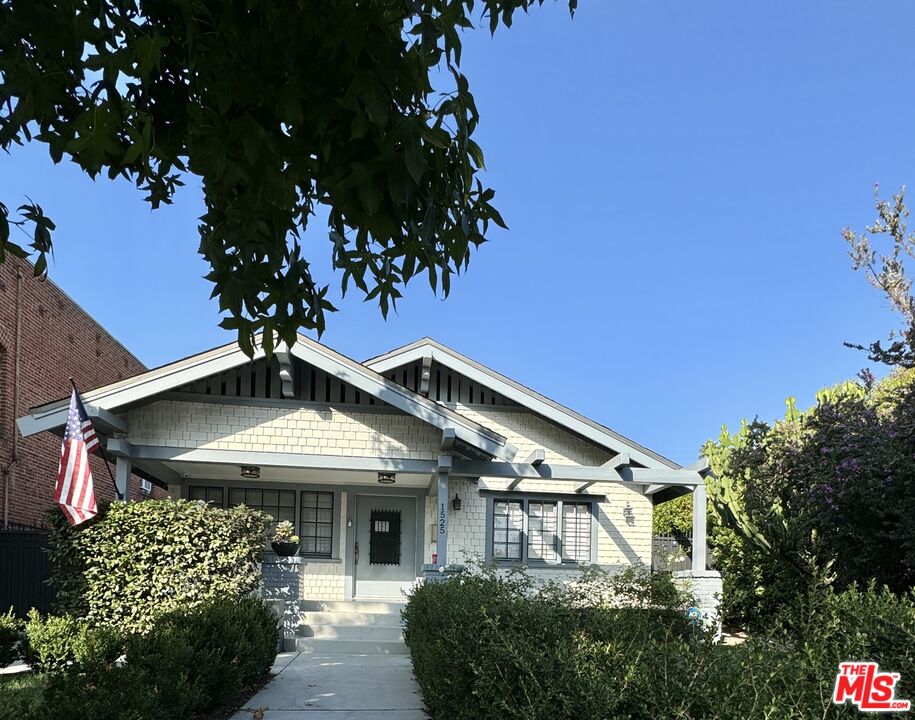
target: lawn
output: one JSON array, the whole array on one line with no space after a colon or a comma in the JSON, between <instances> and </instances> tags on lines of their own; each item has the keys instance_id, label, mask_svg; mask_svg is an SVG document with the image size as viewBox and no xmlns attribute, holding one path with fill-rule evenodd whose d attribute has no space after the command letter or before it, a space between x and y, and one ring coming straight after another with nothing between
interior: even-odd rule
<instances>
[{"instance_id":1,"label":"lawn","mask_svg":"<svg viewBox=\"0 0 915 720\"><path fill-rule=\"evenodd\" d=\"M0 675L0 720L10 720L21 717L23 709L38 706L41 702L45 684L45 678L40 675L29 672Z\"/></svg>"}]
</instances>

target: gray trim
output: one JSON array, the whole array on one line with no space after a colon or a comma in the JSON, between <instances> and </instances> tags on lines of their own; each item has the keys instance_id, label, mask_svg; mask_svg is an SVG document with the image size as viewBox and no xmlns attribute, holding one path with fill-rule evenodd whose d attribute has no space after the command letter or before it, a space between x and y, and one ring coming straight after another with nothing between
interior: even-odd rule
<instances>
[{"instance_id":1,"label":"gray trim","mask_svg":"<svg viewBox=\"0 0 915 720\"><path fill-rule=\"evenodd\" d=\"M151 403L163 400L243 406L286 408L303 408L327 411L352 412L359 412L371 414L392 414L401 415L406 414L397 408L382 404L370 405L350 403L309 401L297 399L275 398L261 398L241 396L215 395L210 394L174 391L168 391L151 398Z\"/></svg>"},{"instance_id":2,"label":"gray trim","mask_svg":"<svg viewBox=\"0 0 915 720\"><path fill-rule=\"evenodd\" d=\"M597 564L598 556L599 523L597 515L598 496L574 496L545 493L528 493L489 491L481 490L480 494L485 496L486 501L484 562L501 566L510 566L523 565L539 569L546 568L568 569ZM529 559L528 552L528 507L530 502L555 502L557 506L557 532L556 537L560 559L559 564ZM512 560L494 560L492 556L494 515L493 506L495 500L522 501L522 557L520 562ZM562 559L563 551L562 509L564 503L573 504L585 504L589 506L590 524L590 557L588 563L581 563Z\"/></svg>"},{"instance_id":3,"label":"gray trim","mask_svg":"<svg viewBox=\"0 0 915 720\"><path fill-rule=\"evenodd\" d=\"M330 558L301 556L305 562L320 560L325 562L342 560L340 533L343 512L341 500L342 486L299 482L273 482L248 479L228 480L218 480L202 478L195 478L182 483L179 497L187 499L190 487L217 487L223 489L223 507L228 507L228 489L237 489L295 491L294 509L296 533L299 533L301 518L301 491L331 492L334 496L334 517L332 543L333 553Z\"/></svg>"},{"instance_id":4,"label":"gray trim","mask_svg":"<svg viewBox=\"0 0 915 720\"><path fill-rule=\"evenodd\" d=\"M628 451L639 461L649 466L679 468L678 464L618 433L469 358L427 337L366 361L364 365L382 373L414 361L429 354L439 363L467 377L480 383L507 398L522 405L578 435L609 449L617 451L621 449Z\"/></svg>"},{"instance_id":5,"label":"gray trim","mask_svg":"<svg viewBox=\"0 0 915 720\"><path fill-rule=\"evenodd\" d=\"M356 580L354 558L355 551L357 499L357 495L372 496L412 497L416 500L415 555L416 562L415 567L416 577L421 577L425 550L424 546L425 516L425 490L413 488L399 488L395 491L385 492L376 489L372 492L368 492L369 488L350 485L345 485L340 488L346 495L346 523L352 522L352 526L347 525L346 543L344 565L344 600L353 600L355 596L355 586Z\"/></svg>"},{"instance_id":6,"label":"gray trim","mask_svg":"<svg viewBox=\"0 0 915 720\"><path fill-rule=\"evenodd\" d=\"M334 377L439 429L454 427L458 438L490 456L512 461L517 451L503 436L460 414L407 389L372 370L302 335L298 335L296 343L287 353ZM227 371L266 358L262 348L249 359L234 342L206 352L92 391L84 398L87 403L110 410L115 410L150 398L218 373ZM21 433L25 436L62 426L66 421L67 407L64 400L33 409L31 414L16 420Z\"/></svg>"}]
</instances>

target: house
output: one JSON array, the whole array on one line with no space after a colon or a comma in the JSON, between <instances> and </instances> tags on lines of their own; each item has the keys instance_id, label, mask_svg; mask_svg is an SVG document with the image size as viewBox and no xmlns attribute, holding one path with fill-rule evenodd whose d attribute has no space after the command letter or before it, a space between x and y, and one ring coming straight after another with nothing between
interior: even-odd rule
<instances>
[{"instance_id":1,"label":"house","mask_svg":"<svg viewBox=\"0 0 915 720\"><path fill-rule=\"evenodd\" d=\"M269 360L260 352L251 360L232 343L85 393L88 412L107 435L107 451L116 458L119 483L136 469L167 482L171 495L228 506L242 503L295 523L301 538L298 596L309 600L396 599L420 577L462 563L474 555L505 565L522 563L542 577L561 578L591 564L617 570L637 563L650 564L653 499L693 491L697 507L705 508L703 465L685 469L647 448L428 338L360 363L302 335L293 347L280 346ZM24 437L58 429L66 419L65 401L40 406L18 421ZM692 577L705 583L705 512L696 513Z\"/></svg>"},{"instance_id":2,"label":"house","mask_svg":"<svg viewBox=\"0 0 915 720\"><path fill-rule=\"evenodd\" d=\"M15 420L31 406L52 398L69 397L71 375L82 391L145 372L145 366L52 281L34 277L33 265L8 253L0 268L0 476L2 499L2 525L3 529L46 526L46 511L52 505L60 455L60 438L48 433L22 438L16 431ZM91 460L97 500L114 500L114 491L102 459L94 456ZM146 494L165 496L165 491L155 487L136 475L131 481L134 498Z\"/></svg>"}]
</instances>

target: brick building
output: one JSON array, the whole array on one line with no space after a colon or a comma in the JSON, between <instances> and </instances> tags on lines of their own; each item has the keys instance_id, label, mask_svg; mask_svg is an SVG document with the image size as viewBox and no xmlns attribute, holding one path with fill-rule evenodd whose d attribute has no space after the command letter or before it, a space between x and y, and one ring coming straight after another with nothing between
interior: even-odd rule
<instances>
[{"instance_id":1,"label":"brick building","mask_svg":"<svg viewBox=\"0 0 915 720\"><path fill-rule=\"evenodd\" d=\"M60 452L60 440L49 432L24 438L17 431L15 419L28 413L30 408L51 399L69 396L69 377L73 377L81 393L144 372L145 366L52 281L35 279L30 263L8 255L0 267L0 508L2 527L46 525L45 512L52 505ZM114 499L114 490L102 460L94 455L91 460L97 501ZM164 496L164 491L154 487L150 491L138 477L132 476L131 497Z\"/></svg>"}]
</instances>

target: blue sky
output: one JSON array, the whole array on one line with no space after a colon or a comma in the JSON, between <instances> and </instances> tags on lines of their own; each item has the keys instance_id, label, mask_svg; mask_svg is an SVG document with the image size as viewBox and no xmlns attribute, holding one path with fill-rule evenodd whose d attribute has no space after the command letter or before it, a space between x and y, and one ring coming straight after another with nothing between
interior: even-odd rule
<instances>
[{"instance_id":1,"label":"blue sky","mask_svg":"<svg viewBox=\"0 0 915 720\"><path fill-rule=\"evenodd\" d=\"M779 418L788 394L807 407L817 389L854 375L867 361L841 341L881 339L897 322L887 305L850 266L840 231L846 224L860 229L873 219L872 184L879 181L886 193L915 180L911 37L915 8L910 2L700 2L583 0L573 21L563 5L548 4L491 38L484 29L465 36L464 65L483 117L478 139L487 154L487 178L511 231L494 232L445 302L434 297L422 281L410 286L397 314L384 323L374 306L349 298L330 320L325 342L361 360L427 334L684 464L694 459L703 441L744 417ZM226 341L197 250L195 219L203 211L199 190L191 182L172 206L152 213L129 184L83 178L74 166L54 166L37 144L0 159L0 200L15 206L28 193L58 222L52 277L145 363L154 366ZM311 257L318 275L330 280L329 245L319 231L311 236Z\"/></svg>"}]
</instances>

